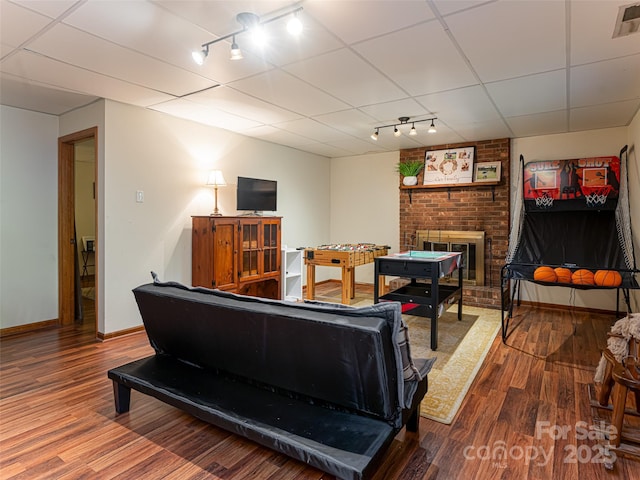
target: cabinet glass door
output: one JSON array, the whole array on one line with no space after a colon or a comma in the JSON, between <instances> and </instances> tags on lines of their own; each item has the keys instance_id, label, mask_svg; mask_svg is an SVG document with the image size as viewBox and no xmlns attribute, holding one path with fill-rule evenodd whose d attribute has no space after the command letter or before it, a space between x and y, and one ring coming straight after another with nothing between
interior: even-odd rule
<instances>
[{"instance_id":1,"label":"cabinet glass door","mask_svg":"<svg viewBox=\"0 0 640 480\"><path fill-rule=\"evenodd\" d=\"M278 227L277 223L271 223L265 222L263 231L264 239L263 264L263 270L265 274L278 271L279 265L279 260L278 256L279 252L278 239Z\"/></svg>"},{"instance_id":2,"label":"cabinet glass door","mask_svg":"<svg viewBox=\"0 0 640 480\"><path fill-rule=\"evenodd\" d=\"M241 277L246 277L259 275L259 267L258 263L259 259L259 253L260 249L258 223L251 223L242 225L242 237L241 241L242 245L242 254Z\"/></svg>"}]
</instances>

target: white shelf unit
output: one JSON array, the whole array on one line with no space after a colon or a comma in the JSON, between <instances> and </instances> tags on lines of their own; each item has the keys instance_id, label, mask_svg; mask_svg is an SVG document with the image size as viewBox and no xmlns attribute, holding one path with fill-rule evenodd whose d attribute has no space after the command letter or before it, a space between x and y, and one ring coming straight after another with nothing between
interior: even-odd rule
<instances>
[{"instance_id":1,"label":"white shelf unit","mask_svg":"<svg viewBox=\"0 0 640 480\"><path fill-rule=\"evenodd\" d=\"M298 250L290 248L283 248L281 257L282 261L282 279L281 283L282 287L282 299L289 301L303 301L302 290L303 256L304 250Z\"/></svg>"}]
</instances>

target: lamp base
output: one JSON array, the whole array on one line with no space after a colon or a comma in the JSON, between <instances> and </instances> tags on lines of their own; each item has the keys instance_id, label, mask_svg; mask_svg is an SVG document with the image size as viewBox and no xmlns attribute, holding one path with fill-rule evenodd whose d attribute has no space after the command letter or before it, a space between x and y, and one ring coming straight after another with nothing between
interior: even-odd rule
<instances>
[{"instance_id":1,"label":"lamp base","mask_svg":"<svg viewBox=\"0 0 640 480\"><path fill-rule=\"evenodd\" d=\"M210 216L223 216L222 213L218 212L213 212L215 213L211 213Z\"/></svg>"}]
</instances>

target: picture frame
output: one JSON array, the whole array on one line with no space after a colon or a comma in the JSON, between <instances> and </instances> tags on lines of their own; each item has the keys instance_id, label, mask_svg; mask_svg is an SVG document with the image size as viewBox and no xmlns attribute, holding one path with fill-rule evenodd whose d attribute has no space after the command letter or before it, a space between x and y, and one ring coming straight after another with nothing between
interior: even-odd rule
<instances>
[{"instance_id":1,"label":"picture frame","mask_svg":"<svg viewBox=\"0 0 640 480\"><path fill-rule=\"evenodd\" d=\"M430 150L425 152L425 164L423 182L424 185L435 185L468 184L473 182L473 165L475 154L475 147L473 146L459 148L442 150Z\"/></svg>"},{"instance_id":2,"label":"picture frame","mask_svg":"<svg viewBox=\"0 0 640 480\"><path fill-rule=\"evenodd\" d=\"M485 182L499 182L501 179L501 161L496 161L494 162L483 162L475 164L474 178L474 182L480 183Z\"/></svg>"}]
</instances>

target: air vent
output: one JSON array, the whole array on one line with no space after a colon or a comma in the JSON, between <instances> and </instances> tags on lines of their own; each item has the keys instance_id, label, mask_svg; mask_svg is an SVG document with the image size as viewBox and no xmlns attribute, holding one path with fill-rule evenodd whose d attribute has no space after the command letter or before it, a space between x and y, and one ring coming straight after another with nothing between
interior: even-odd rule
<instances>
[{"instance_id":1,"label":"air vent","mask_svg":"<svg viewBox=\"0 0 640 480\"><path fill-rule=\"evenodd\" d=\"M636 3L620 7L616 21L613 38L616 38L636 33L640 31L640 3Z\"/></svg>"}]
</instances>

